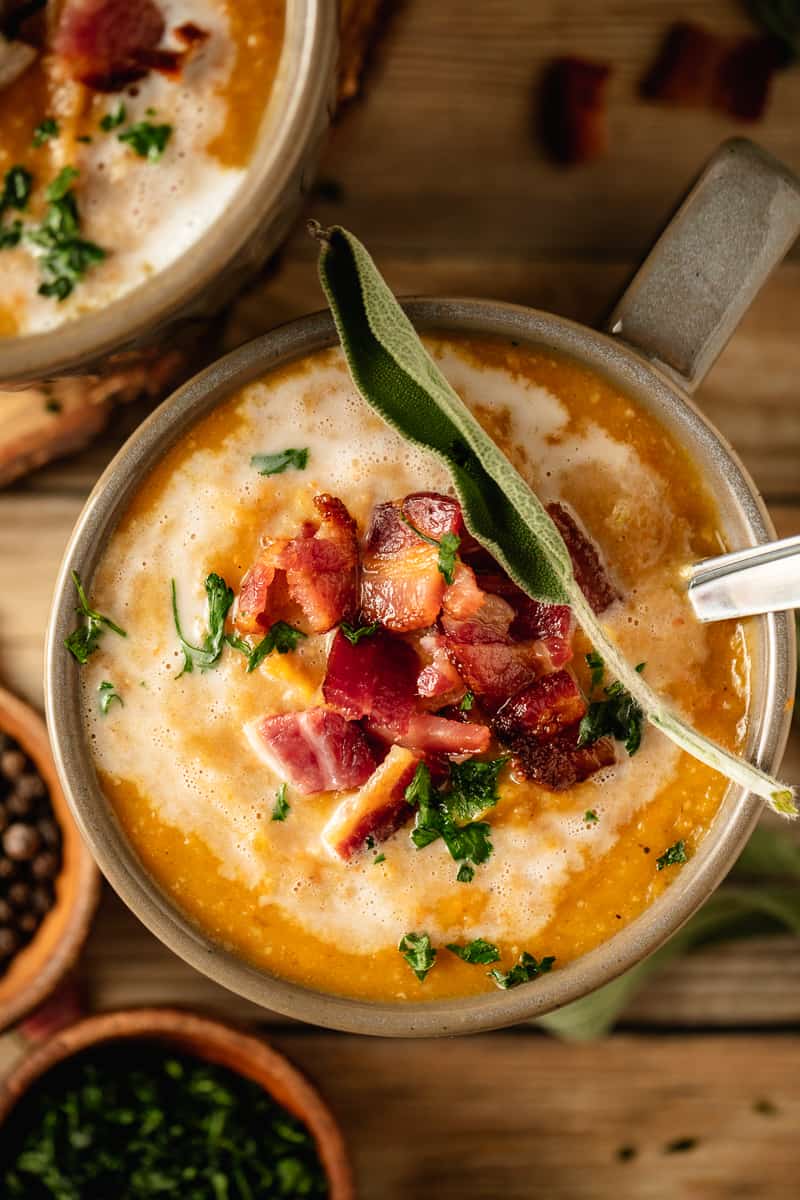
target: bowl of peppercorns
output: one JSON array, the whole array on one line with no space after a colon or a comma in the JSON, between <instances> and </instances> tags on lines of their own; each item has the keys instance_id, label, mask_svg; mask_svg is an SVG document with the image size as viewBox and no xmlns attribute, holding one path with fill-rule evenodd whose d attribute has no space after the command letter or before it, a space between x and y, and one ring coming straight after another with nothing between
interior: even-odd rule
<instances>
[{"instance_id":1,"label":"bowl of peppercorns","mask_svg":"<svg viewBox=\"0 0 800 1200\"><path fill-rule=\"evenodd\" d=\"M75 963L86 938L99 895L99 872L75 825L58 782L44 722L31 707L0 688L0 1032L42 1004Z\"/></svg>"}]
</instances>

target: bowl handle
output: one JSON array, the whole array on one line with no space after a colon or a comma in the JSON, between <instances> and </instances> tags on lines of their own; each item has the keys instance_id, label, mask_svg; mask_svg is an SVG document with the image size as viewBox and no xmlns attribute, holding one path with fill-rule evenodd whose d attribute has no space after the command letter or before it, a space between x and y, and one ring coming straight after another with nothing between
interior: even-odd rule
<instances>
[{"instance_id":1,"label":"bowl handle","mask_svg":"<svg viewBox=\"0 0 800 1200\"><path fill-rule=\"evenodd\" d=\"M635 275L607 321L606 330L676 376L686 391L692 392L701 383L769 274L778 265L800 232L800 181L779 161L747 139L731 139L717 150Z\"/></svg>"}]
</instances>

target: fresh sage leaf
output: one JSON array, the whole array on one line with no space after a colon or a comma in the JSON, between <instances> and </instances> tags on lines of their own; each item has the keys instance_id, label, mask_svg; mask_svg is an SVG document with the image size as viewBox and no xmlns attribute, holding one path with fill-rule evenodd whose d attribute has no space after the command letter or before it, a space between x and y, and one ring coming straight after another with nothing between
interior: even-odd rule
<instances>
[{"instance_id":1,"label":"fresh sage leaf","mask_svg":"<svg viewBox=\"0 0 800 1200\"><path fill-rule=\"evenodd\" d=\"M365 401L404 437L434 453L450 471L468 529L528 595L545 602L569 605L612 676L622 684L650 722L688 753L769 802L773 810L792 819L799 814L792 789L693 729L652 689L622 655L576 584L567 547L539 499L483 429L439 370L363 245L349 232L338 226L325 231L313 224L312 231L321 243L320 274L354 383Z\"/></svg>"}]
</instances>

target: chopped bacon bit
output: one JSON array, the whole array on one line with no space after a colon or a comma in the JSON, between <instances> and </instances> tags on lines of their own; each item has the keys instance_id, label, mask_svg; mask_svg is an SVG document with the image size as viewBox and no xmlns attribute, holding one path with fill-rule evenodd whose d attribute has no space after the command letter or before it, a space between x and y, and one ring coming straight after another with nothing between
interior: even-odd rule
<instances>
[{"instance_id":1,"label":"chopped bacon bit","mask_svg":"<svg viewBox=\"0 0 800 1200\"><path fill-rule=\"evenodd\" d=\"M304 795L327 791L356 788L364 784L376 767L376 759L360 726L346 720L338 713L322 708L263 717L245 726L245 733L253 749L272 771Z\"/></svg>"},{"instance_id":2,"label":"chopped bacon bit","mask_svg":"<svg viewBox=\"0 0 800 1200\"><path fill-rule=\"evenodd\" d=\"M514 611L510 604L500 596L484 594L482 603L469 619L457 620L444 611L442 615L442 627L448 636L460 642L471 644L511 642L509 630L514 617Z\"/></svg>"},{"instance_id":3,"label":"chopped bacon bit","mask_svg":"<svg viewBox=\"0 0 800 1200\"><path fill-rule=\"evenodd\" d=\"M408 495L401 503L401 511L408 521L417 529L428 536L438 540L448 532L460 537L464 531L463 518L459 502L454 498L437 493L421 492Z\"/></svg>"},{"instance_id":4,"label":"chopped bacon bit","mask_svg":"<svg viewBox=\"0 0 800 1200\"><path fill-rule=\"evenodd\" d=\"M435 633L421 637L419 644L420 652L430 657L430 661L421 669L417 679L417 692L420 697L435 702L430 706L439 708L444 705L457 703L465 695L466 687L449 657L445 638Z\"/></svg>"},{"instance_id":5,"label":"chopped bacon bit","mask_svg":"<svg viewBox=\"0 0 800 1200\"><path fill-rule=\"evenodd\" d=\"M580 528L571 513L561 504L555 503L547 506L547 510L566 544L572 563L576 581L595 613L600 614L620 597L610 582L601 561L597 548Z\"/></svg>"},{"instance_id":6,"label":"chopped bacon bit","mask_svg":"<svg viewBox=\"0 0 800 1200\"><path fill-rule=\"evenodd\" d=\"M510 637L516 641L537 641L543 662L551 669L556 669L567 663L573 657L572 640L574 629L574 619L569 606L546 604L531 598L525 593L493 563L494 570L482 572L476 576L477 584L486 592L503 597L513 608L515 615L509 629Z\"/></svg>"},{"instance_id":7,"label":"chopped bacon bit","mask_svg":"<svg viewBox=\"0 0 800 1200\"><path fill-rule=\"evenodd\" d=\"M405 732L401 733L390 723L382 724L370 719L366 722L368 731L380 739L424 753L460 756L485 752L488 748L491 736L488 727L476 723L457 721L426 713L418 713L412 717Z\"/></svg>"},{"instance_id":8,"label":"chopped bacon bit","mask_svg":"<svg viewBox=\"0 0 800 1200\"><path fill-rule=\"evenodd\" d=\"M156 70L165 75L174 78L178 78L187 65L211 35L191 22L187 22L173 30L174 37L184 46L182 50L164 49L155 49L142 52L139 56L140 62L150 70Z\"/></svg>"},{"instance_id":9,"label":"chopped bacon bit","mask_svg":"<svg viewBox=\"0 0 800 1200\"><path fill-rule=\"evenodd\" d=\"M404 748L392 746L385 760L357 793L343 800L336 808L322 831L322 840L331 853L346 861L363 848L368 837L377 843L385 841L412 817L412 809L405 799L405 792L412 780L420 760L419 756Z\"/></svg>"},{"instance_id":10,"label":"chopped bacon bit","mask_svg":"<svg viewBox=\"0 0 800 1200\"><path fill-rule=\"evenodd\" d=\"M448 617L458 620L465 620L475 615L487 599L486 594L478 585L474 571L464 563L458 562L456 566L453 583L447 587L443 595L442 610Z\"/></svg>"},{"instance_id":11,"label":"chopped bacon bit","mask_svg":"<svg viewBox=\"0 0 800 1200\"><path fill-rule=\"evenodd\" d=\"M602 738L588 746L578 747L577 742L578 725L576 724L549 741L541 743L532 737L523 735L514 739L511 744L514 770L524 778L530 780L551 791L564 791L583 781L600 769L611 765L616 761L613 740L609 738Z\"/></svg>"},{"instance_id":12,"label":"chopped bacon bit","mask_svg":"<svg viewBox=\"0 0 800 1200\"><path fill-rule=\"evenodd\" d=\"M372 635L361 639L354 645L339 631L335 634L329 655L323 689L324 699L350 720L373 716L378 722L390 722L404 733L416 703L418 660L412 646L381 629Z\"/></svg>"},{"instance_id":13,"label":"chopped bacon bit","mask_svg":"<svg viewBox=\"0 0 800 1200\"><path fill-rule=\"evenodd\" d=\"M576 164L590 161L603 155L607 148L606 107L606 86L611 70L608 65L575 57L564 57L553 62L546 72L541 93L541 123L543 139L553 159L564 164Z\"/></svg>"},{"instance_id":14,"label":"chopped bacon bit","mask_svg":"<svg viewBox=\"0 0 800 1200\"><path fill-rule=\"evenodd\" d=\"M498 735L506 740L511 740L520 735L528 735L539 741L551 740L563 729L581 720L587 711L587 705L573 676L565 670L559 670L542 676L510 698L497 713L493 725Z\"/></svg>"},{"instance_id":15,"label":"chopped bacon bit","mask_svg":"<svg viewBox=\"0 0 800 1200\"><path fill-rule=\"evenodd\" d=\"M719 36L693 22L679 22L669 29L656 59L641 84L641 94L647 98L678 106L693 107L716 107L741 120L754 121L762 117L767 104L772 74L786 64L785 48L778 38L749 36L732 41Z\"/></svg>"},{"instance_id":16,"label":"chopped bacon bit","mask_svg":"<svg viewBox=\"0 0 800 1200\"><path fill-rule=\"evenodd\" d=\"M98 91L115 91L145 75L148 69L142 57L155 49L164 34L165 24L161 10L153 0L74 0L65 0L59 16L53 46L55 52L66 64L71 77Z\"/></svg>"},{"instance_id":17,"label":"chopped bacon bit","mask_svg":"<svg viewBox=\"0 0 800 1200\"><path fill-rule=\"evenodd\" d=\"M724 51L724 41L701 26L691 22L678 22L669 29L656 59L640 85L641 94L646 98L681 106L710 106L713 100L714 82Z\"/></svg>"},{"instance_id":18,"label":"chopped bacon bit","mask_svg":"<svg viewBox=\"0 0 800 1200\"><path fill-rule=\"evenodd\" d=\"M786 63L785 49L777 38L767 37L747 37L740 40L733 45L723 59L718 70L715 100L718 107L722 108L735 118L744 121L756 121L762 118L767 107L772 75Z\"/></svg>"},{"instance_id":19,"label":"chopped bacon bit","mask_svg":"<svg viewBox=\"0 0 800 1200\"><path fill-rule=\"evenodd\" d=\"M446 583L438 568L438 548L421 540L403 520L400 502L378 504L373 511L366 536L362 560L361 593L362 616L366 622L379 621L387 628L395 632L406 632L431 626L437 620Z\"/></svg>"},{"instance_id":20,"label":"chopped bacon bit","mask_svg":"<svg viewBox=\"0 0 800 1200\"><path fill-rule=\"evenodd\" d=\"M177 27L173 32L176 38L186 46L194 46L204 43L210 36L209 32L199 27L191 22L187 22Z\"/></svg>"},{"instance_id":21,"label":"chopped bacon bit","mask_svg":"<svg viewBox=\"0 0 800 1200\"><path fill-rule=\"evenodd\" d=\"M234 613L234 623L239 632L252 634L262 632L269 626L268 609L270 589L275 577L275 567L264 561L258 561L248 570L242 579Z\"/></svg>"},{"instance_id":22,"label":"chopped bacon bit","mask_svg":"<svg viewBox=\"0 0 800 1200\"><path fill-rule=\"evenodd\" d=\"M496 707L521 688L534 680L542 671L544 664L536 643L486 642L464 642L448 636L447 641L448 652L466 686L487 705Z\"/></svg>"},{"instance_id":23,"label":"chopped bacon bit","mask_svg":"<svg viewBox=\"0 0 800 1200\"><path fill-rule=\"evenodd\" d=\"M324 494L314 497L314 504L321 519L320 527L312 533L313 527L304 529L303 535L286 543L277 558L277 565L285 571L289 594L303 611L313 633L324 633L355 612L358 580L358 546L356 525L343 503L336 497Z\"/></svg>"}]
</instances>

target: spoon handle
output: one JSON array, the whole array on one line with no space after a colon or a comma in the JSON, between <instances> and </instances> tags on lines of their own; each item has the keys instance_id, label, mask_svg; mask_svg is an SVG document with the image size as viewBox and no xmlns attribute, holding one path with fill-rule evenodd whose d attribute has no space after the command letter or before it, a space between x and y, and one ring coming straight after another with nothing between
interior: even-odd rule
<instances>
[{"instance_id":1,"label":"spoon handle","mask_svg":"<svg viewBox=\"0 0 800 1200\"><path fill-rule=\"evenodd\" d=\"M699 562L690 568L688 591L690 601L698 619L705 622L784 610L800 608L800 536L794 536L760 546L748 548Z\"/></svg>"}]
</instances>

